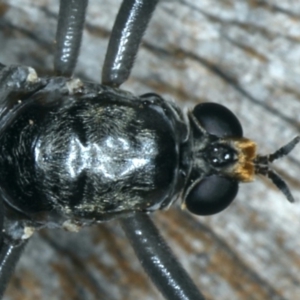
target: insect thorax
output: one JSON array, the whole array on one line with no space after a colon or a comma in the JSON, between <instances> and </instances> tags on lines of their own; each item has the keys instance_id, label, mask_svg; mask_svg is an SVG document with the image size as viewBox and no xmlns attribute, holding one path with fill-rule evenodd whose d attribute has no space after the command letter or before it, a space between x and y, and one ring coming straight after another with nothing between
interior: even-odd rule
<instances>
[{"instance_id":1,"label":"insect thorax","mask_svg":"<svg viewBox=\"0 0 300 300\"><path fill-rule=\"evenodd\" d=\"M92 84L83 85L70 92L65 87L66 79L49 80L46 87L31 95L21 112L1 136L0 161L0 179L6 202L10 206L34 219L46 218L45 222L52 217L59 220L67 218L80 220L89 219L102 220L123 212L134 210L152 210L162 208L170 204L182 187L184 179L180 160L182 144L186 137L186 126L177 113L175 108L156 95L145 95L139 98L128 93Z\"/></svg>"}]
</instances>

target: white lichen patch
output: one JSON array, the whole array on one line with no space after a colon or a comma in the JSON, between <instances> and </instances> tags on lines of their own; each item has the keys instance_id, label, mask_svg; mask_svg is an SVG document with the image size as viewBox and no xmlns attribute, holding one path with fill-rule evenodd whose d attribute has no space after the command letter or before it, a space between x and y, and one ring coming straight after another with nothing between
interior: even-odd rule
<instances>
[{"instance_id":1,"label":"white lichen patch","mask_svg":"<svg viewBox=\"0 0 300 300\"><path fill-rule=\"evenodd\" d=\"M74 223L70 220L65 221L62 225L62 228L70 232L79 232L79 231L81 227L78 225Z\"/></svg>"},{"instance_id":2,"label":"white lichen patch","mask_svg":"<svg viewBox=\"0 0 300 300\"><path fill-rule=\"evenodd\" d=\"M68 81L66 85L69 92L69 94L73 94L80 91L80 90L83 86L83 82L80 79L76 78L74 79L70 79L72 80Z\"/></svg>"},{"instance_id":3,"label":"white lichen patch","mask_svg":"<svg viewBox=\"0 0 300 300\"><path fill-rule=\"evenodd\" d=\"M24 226L24 231L22 236L21 239L26 240L24 239L29 239L33 234L35 230L35 228L33 227L26 226L25 228Z\"/></svg>"},{"instance_id":4,"label":"white lichen patch","mask_svg":"<svg viewBox=\"0 0 300 300\"><path fill-rule=\"evenodd\" d=\"M38 81L39 80L38 76L36 72L33 68L29 67L28 66L28 71L29 71L28 75L26 79L27 82L34 83Z\"/></svg>"}]
</instances>

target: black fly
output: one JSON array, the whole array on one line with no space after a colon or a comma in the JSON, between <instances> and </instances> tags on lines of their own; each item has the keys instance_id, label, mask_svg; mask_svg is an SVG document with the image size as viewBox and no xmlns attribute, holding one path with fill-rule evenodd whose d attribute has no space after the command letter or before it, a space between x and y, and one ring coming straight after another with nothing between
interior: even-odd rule
<instances>
[{"instance_id":1,"label":"black fly","mask_svg":"<svg viewBox=\"0 0 300 300\"><path fill-rule=\"evenodd\" d=\"M229 110L219 104L211 103L198 104L185 118L177 106L164 100L156 94L144 94L140 98L116 88L127 78L116 74L114 65L104 68L103 86L63 77L38 77L33 70L23 67L7 67L1 65L2 101L2 128L0 156L2 196L5 202L5 242L9 243L28 238L31 232L41 227L56 226L68 229L129 215L133 212L148 212L166 208L181 198L183 207L198 215L206 215L216 213L227 207L236 195L239 181L250 182L256 174L267 175L291 202L293 199L284 181L269 168L269 163L291 151L298 141L298 137L270 156L259 156L256 152L256 145L244 137L238 120ZM58 74L69 75L70 69L65 70L62 62L58 61L55 66ZM143 13L149 16L149 7ZM107 57L108 62L111 58L116 64L116 59ZM122 18L126 10L123 5Z\"/></svg>"}]
</instances>

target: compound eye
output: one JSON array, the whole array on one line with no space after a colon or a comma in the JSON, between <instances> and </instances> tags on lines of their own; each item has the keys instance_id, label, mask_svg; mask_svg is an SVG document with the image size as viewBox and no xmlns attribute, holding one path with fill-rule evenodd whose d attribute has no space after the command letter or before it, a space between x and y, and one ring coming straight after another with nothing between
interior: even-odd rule
<instances>
[{"instance_id":1,"label":"compound eye","mask_svg":"<svg viewBox=\"0 0 300 300\"><path fill-rule=\"evenodd\" d=\"M238 191L238 181L216 175L212 175L205 178L195 185L189 193L186 198L185 204L187 209L192 213L198 215L210 215L215 214L225 209L233 200L235 198Z\"/></svg>"},{"instance_id":2,"label":"compound eye","mask_svg":"<svg viewBox=\"0 0 300 300\"><path fill-rule=\"evenodd\" d=\"M235 115L228 109L225 106L215 103L206 102L208 103L202 103L196 106L193 110L193 114L201 125L204 127L209 134L215 135L220 138L223 138L231 136L238 137L243 137L243 132L242 127L239 121Z\"/></svg>"}]
</instances>

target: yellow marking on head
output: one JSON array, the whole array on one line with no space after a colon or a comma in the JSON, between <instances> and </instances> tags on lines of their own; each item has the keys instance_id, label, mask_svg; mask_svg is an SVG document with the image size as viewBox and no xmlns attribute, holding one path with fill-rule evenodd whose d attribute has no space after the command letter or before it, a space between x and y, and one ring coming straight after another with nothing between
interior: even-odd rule
<instances>
[{"instance_id":1,"label":"yellow marking on head","mask_svg":"<svg viewBox=\"0 0 300 300\"><path fill-rule=\"evenodd\" d=\"M255 165L253 161L256 157L256 143L251 140L244 138L240 138L238 139L234 139L233 142L234 148L237 150L238 154L238 160L233 169L233 173L236 178L240 181L245 182L249 182L254 180L255 174Z\"/></svg>"}]
</instances>

